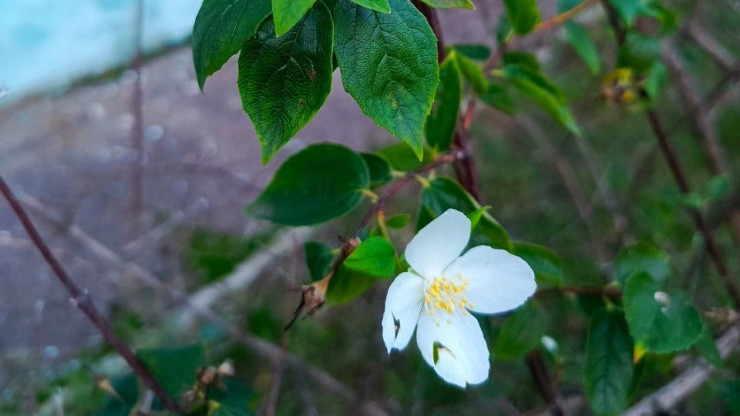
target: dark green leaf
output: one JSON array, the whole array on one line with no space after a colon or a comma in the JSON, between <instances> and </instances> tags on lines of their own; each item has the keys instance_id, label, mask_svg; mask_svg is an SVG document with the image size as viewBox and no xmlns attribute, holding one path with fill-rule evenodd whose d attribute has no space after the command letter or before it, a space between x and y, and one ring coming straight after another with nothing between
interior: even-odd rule
<instances>
[{"instance_id":1,"label":"dark green leaf","mask_svg":"<svg viewBox=\"0 0 740 416\"><path fill-rule=\"evenodd\" d=\"M385 238L378 236L373 236L361 242L346 260L344 264L347 268L369 275L381 278L385 278L392 277L395 273L395 249L391 243Z\"/></svg>"},{"instance_id":2,"label":"dark green leaf","mask_svg":"<svg viewBox=\"0 0 740 416\"><path fill-rule=\"evenodd\" d=\"M584 372L584 381L586 396L591 407L597 415L615 415L625 407L634 373L633 356L633 344L623 314L616 310L608 310L603 308L596 311L590 319L587 341L586 361Z\"/></svg>"},{"instance_id":3,"label":"dark green leaf","mask_svg":"<svg viewBox=\"0 0 740 416\"><path fill-rule=\"evenodd\" d=\"M530 301L507 317L497 337L495 353L497 359L508 360L515 359L521 357L536 347L539 343L545 331L543 310L535 301Z\"/></svg>"},{"instance_id":4,"label":"dark green leaf","mask_svg":"<svg viewBox=\"0 0 740 416\"><path fill-rule=\"evenodd\" d=\"M450 208L468 214L482 207L464 190L460 184L448 177L440 177L431 181L429 186L424 189L422 193L420 209L416 225L417 231L434 219ZM511 245L508 235L504 229L489 213L485 211L478 226L471 236L471 245L488 245L509 250Z\"/></svg>"},{"instance_id":5,"label":"dark green leaf","mask_svg":"<svg viewBox=\"0 0 740 416\"><path fill-rule=\"evenodd\" d=\"M239 263L243 261L253 253L264 246L274 236L272 230L262 233L258 233L248 237L237 236L225 233L221 233L204 229L199 229L194 232L190 240L185 256L189 267L195 270L205 283L212 283L224 277L233 271Z\"/></svg>"},{"instance_id":6,"label":"dark green leaf","mask_svg":"<svg viewBox=\"0 0 740 416\"><path fill-rule=\"evenodd\" d=\"M171 396L178 397L194 385L196 378L197 370L205 364L205 352L202 344L196 344L188 346L175 348L153 349L141 349L136 352L137 356L152 374L163 386Z\"/></svg>"},{"instance_id":7,"label":"dark green leaf","mask_svg":"<svg viewBox=\"0 0 740 416\"><path fill-rule=\"evenodd\" d=\"M457 65L464 78L469 82L473 89L477 94L481 94L485 92L488 84L488 82L483 71L482 65L478 62L472 60L462 54L455 54Z\"/></svg>"},{"instance_id":8,"label":"dark green leaf","mask_svg":"<svg viewBox=\"0 0 740 416\"><path fill-rule=\"evenodd\" d=\"M393 13L385 14L364 8L346 0L340 0L335 11L336 27L336 54L340 67L344 88L356 100L363 112L393 135L409 145L420 160L423 155L423 131L425 119L431 108L438 81L436 38L423 15L407 0L390 0Z\"/></svg>"},{"instance_id":9,"label":"dark green leaf","mask_svg":"<svg viewBox=\"0 0 740 416\"><path fill-rule=\"evenodd\" d=\"M613 264L613 270L614 280L624 285L628 277L634 273L641 271L647 272L656 282L663 282L668 276L670 271L669 264L669 256L664 252L650 243L641 242L633 245L623 247L616 255Z\"/></svg>"},{"instance_id":10,"label":"dark green leaf","mask_svg":"<svg viewBox=\"0 0 740 416\"><path fill-rule=\"evenodd\" d=\"M709 363L718 368L723 366L723 361L711 332L705 324L703 330L694 346L698 353L708 361Z\"/></svg>"},{"instance_id":11,"label":"dark green leaf","mask_svg":"<svg viewBox=\"0 0 740 416\"><path fill-rule=\"evenodd\" d=\"M644 85L645 91L651 100L656 101L658 98L666 83L667 77L667 71L665 66L661 62L657 62L650 66L650 67L644 81Z\"/></svg>"},{"instance_id":12,"label":"dark green leaf","mask_svg":"<svg viewBox=\"0 0 740 416\"><path fill-rule=\"evenodd\" d=\"M515 114L515 105L513 99L503 87L489 82L484 93L479 95L479 99L486 104L507 114Z\"/></svg>"},{"instance_id":13,"label":"dark green leaf","mask_svg":"<svg viewBox=\"0 0 740 416\"><path fill-rule=\"evenodd\" d=\"M422 2L427 4L434 8L441 9L475 9L474 4L469 0L421 0Z\"/></svg>"},{"instance_id":14,"label":"dark green leaf","mask_svg":"<svg viewBox=\"0 0 740 416\"><path fill-rule=\"evenodd\" d=\"M729 196L732 190L731 180L728 174L721 174L711 178L708 183L707 189L708 187L707 196L708 200L714 202L718 202Z\"/></svg>"},{"instance_id":15,"label":"dark green leaf","mask_svg":"<svg viewBox=\"0 0 740 416\"><path fill-rule=\"evenodd\" d=\"M391 11L390 4L389 6L388 0L351 0L354 2L364 7L377 11L385 13L390 13Z\"/></svg>"},{"instance_id":16,"label":"dark green leaf","mask_svg":"<svg viewBox=\"0 0 740 416\"><path fill-rule=\"evenodd\" d=\"M668 294L659 290L659 286L650 275L645 272L638 272L628 278L623 295L625 311L630 331L636 343L643 346L646 350L659 353L663 353L687 349L696 342L702 332L704 327L698 312L690 302L684 296L677 294Z\"/></svg>"},{"instance_id":17,"label":"dark green leaf","mask_svg":"<svg viewBox=\"0 0 740 416\"><path fill-rule=\"evenodd\" d=\"M360 153L368 167L369 171L371 184L373 187L383 185L392 179L391 167L388 161L381 155L373 153Z\"/></svg>"},{"instance_id":18,"label":"dark green leaf","mask_svg":"<svg viewBox=\"0 0 740 416\"><path fill-rule=\"evenodd\" d=\"M283 36L276 39L272 20L267 20L261 27L256 37L245 44L239 59L239 77L238 84L244 108L254 126L262 148L262 159L265 164L302 128L310 121L325 101L330 91L332 80L332 45L333 31L331 13L320 1L308 12L300 23Z\"/></svg>"},{"instance_id":19,"label":"dark green leaf","mask_svg":"<svg viewBox=\"0 0 740 416\"><path fill-rule=\"evenodd\" d=\"M529 33L540 20L540 16L536 0L503 0L504 5L514 30L519 35Z\"/></svg>"},{"instance_id":20,"label":"dark green leaf","mask_svg":"<svg viewBox=\"0 0 740 416\"><path fill-rule=\"evenodd\" d=\"M587 32L579 25L574 22L568 22L564 25L566 35L571 45L587 66L592 74L598 74L601 69L601 64L597 49Z\"/></svg>"},{"instance_id":21,"label":"dark green leaf","mask_svg":"<svg viewBox=\"0 0 740 416\"><path fill-rule=\"evenodd\" d=\"M138 399L139 394L138 379L136 373L129 373L125 375L109 379L110 384L115 394L106 394L102 407L94 416L128 416Z\"/></svg>"},{"instance_id":22,"label":"dark green leaf","mask_svg":"<svg viewBox=\"0 0 740 416\"><path fill-rule=\"evenodd\" d=\"M386 224L389 228L398 229L404 228L409 223L410 219L410 214L397 214L391 217L386 220Z\"/></svg>"},{"instance_id":23,"label":"dark green leaf","mask_svg":"<svg viewBox=\"0 0 740 416\"><path fill-rule=\"evenodd\" d=\"M617 65L622 68L631 68L639 75L645 74L654 63L660 59L660 50L661 44L658 38L647 36L632 32L629 32L626 38L625 44L619 48L617 60Z\"/></svg>"},{"instance_id":24,"label":"dark green leaf","mask_svg":"<svg viewBox=\"0 0 740 416\"><path fill-rule=\"evenodd\" d=\"M323 243L312 241L304 243L304 249L307 266L309 270L310 276L312 281L317 281L323 278L329 270L333 257L331 247Z\"/></svg>"},{"instance_id":25,"label":"dark green leaf","mask_svg":"<svg viewBox=\"0 0 740 416\"><path fill-rule=\"evenodd\" d=\"M241 50L247 40L255 35L261 23L270 14L271 8L270 0L204 0L194 23L192 42L193 57L196 75L201 91L204 86L206 78L220 69L231 57Z\"/></svg>"},{"instance_id":26,"label":"dark green leaf","mask_svg":"<svg viewBox=\"0 0 740 416\"><path fill-rule=\"evenodd\" d=\"M541 67L537 59L533 54L525 52L506 52L502 57L502 61L504 65L519 65L526 68L536 72L541 72Z\"/></svg>"},{"instance_id":27,"label":"dark green leaf","mask_svg":"<svg viewBox=\"0 0 740 416\"><path fill-rule=\"evenodd\" d=\"M512 252L526 261L530 266L534 270L538 286L547 285L562 286L563 276L562 262L559 256L553 251L546 247L530 243L518 242L514 242Z\"/></svg>"},{"instance_id":28,"label":"dark green leaf","mask_svg":"<svg viewBox=\"0 0 740 416\"><path fill-rule=\"evenodd\" d=\"M717 388L720 396L730 412L730 416L740 416L740 379L735 379L733 380L724 380L718 383Z\"/></svg>"},{"instance_id":29,"label":"dark green leaf","mask_svg":"<svg viewBox=\"0 0 740 416\"><path fill-rule=\"evenodd\" d=\"M318 144L310 146L289 158L278 170L270 183L258 198L247 207L247 213L256 217L269 220L276 223L293 226L318 224L338 217L354 209L361 201L364 190L369 188L370 178L367 166L360 155L342 145L328 144Z\"/></svg>"},{"instance_id":30,"label":"dark green leaf","mask_svg":"<svg viewBox=\"0 0 740 416\"><path fill-rule=\"evenodd\" d=\"M435 97L431 111L426 120L425 128L425 132L428 145L440 151L446 151L450 146L458 122L460 105L462 93L462 80L455 56L454 50L448 55L440 66L440 78Z\"/></svg>"},{"instance_id":31,"label":"dark green leaf","mask_svg":"<svg viewBox=\"0 0 740 416\"><path fill-rule=\"evenodd\" d=\"M276 36L281 36L287 32L297 24L311 8L317 0L272 0L272 9Z\"/></svg>"},{"instance_id":32,"label":"dark green leaf","mask_svg":"<svg viewBox=\"0 0 740 416\"><path fill-rule=\"evenodd\" d=\"M376 279L372 276L352 270L342 266L339 269L336 275L330 280L329 287L327 291L327 303L330 305L336 305L345 303L353 300L361 295L375 283Z\"/></svg>"},{"instance_id":33,"label":"dark green leaf","mask_svg":"<svg viewBox=\"0 0 740 416\"><path fill-rule=\"evenodd\" d=\"M468 213L467 216L471 222L471 230L474 230L478 225L486 212L492 208L489 206L483 206L473 211Z\"/></svg>"},{"instance_id":34,"label":"dark green leaf","mask_svg":"<svg viewBox=\"0 0 740 416\"><path fill-rule=\"evenodd\" d=\"M209 390L209 409L208 416L251 416L255 413L251 410L250 402L254 395L253 390L247 385L231 379L225 379L223 387L211 387Z\"/></svg>"},{"instance_id":35,"label":"dark green leaf","mask_svg":"<svg viewBox=\"0 0 740 416\"><path fill-rule=\"evenodd\" d=\"M377 151L377 153L386 159L394 170L405 172L413 170L421 166L432 162L433 158L432 152L428 149L424 152L424 158L420 161L406 144L395 144L383 148Z\"/></svg>"},{"instance_id":36,"label":"dark green leaf","mask_svg":"<svg viewBox=\"0 0 740 416\"><path fill-rule=\"evenodd\" d=\"M609 0L609 2L614 8L625 23L626 22L629 26L634 19L642 9L642 0Z\"/></svg>"},{"instance_id":37,"label":"dark green leaf","mask_svg":"<svg viewBox=\"0 0 740 416\"><path fill-rule=\"evenodd\" d=\"M451 47L451 49L473 60L484 62L489 60L491 53L490 49L486 46L481 44L456 44Z\"/></svg>"}]
</instances>

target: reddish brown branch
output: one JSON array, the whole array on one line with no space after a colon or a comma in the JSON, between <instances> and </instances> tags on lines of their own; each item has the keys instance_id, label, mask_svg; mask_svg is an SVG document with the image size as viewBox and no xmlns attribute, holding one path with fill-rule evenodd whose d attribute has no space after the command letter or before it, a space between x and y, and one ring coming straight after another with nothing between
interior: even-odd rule
<instances>
[{"instance_id":1,"label":"reddish brown branch","mask_svg":"<svg viewBox=\"0 0 740 416\"><path fill-rule=\"evenodd\" d=\"M57 278L70 294L73 305L82 311L99 331L107 343L127 362L129 366L170 412L181 413L179 406L168 394L164 388L154 377L140 360L136 357L134 353L121 339L117 337L111 325L94 304L88 291L77 286L61 265L41 236L26 212L4 179L0 175L0 191L9 204L16 216L45 261L51 268Z\"/></svg>"}]
</instances>

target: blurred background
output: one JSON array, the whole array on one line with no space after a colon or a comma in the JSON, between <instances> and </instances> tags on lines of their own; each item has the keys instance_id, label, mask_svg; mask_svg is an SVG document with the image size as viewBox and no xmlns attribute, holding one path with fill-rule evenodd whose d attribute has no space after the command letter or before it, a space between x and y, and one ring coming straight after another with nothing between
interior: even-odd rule
<instances>
[{"instance_id":1,"label":"blurred background","mask_svg":"<svg viewBox=\"0 0 740 416\"><path fill-rule=\"evenodd\" d=\"M208 80L204 93L197 88L188 41L201 0L0 0L0 173L8 181L71 276L90 292L125 341L138 348L206 343L210 363L233 360L237 377L253 387L255 410L264 409L279 384L277 415L358 414L381 406L394 414L535 414L545 408L523 360L495 361L490 382L465 392L443 385L414 350L387 356L380 335L380 321L387 283L381 281L353 303L322 309L313 319L300 320L289 333L281 332L298 301L294 289L308 281L302 243L313 239L336 246L359 222L356 214L316 230L276 228L246 216L242 208L257 195L284 159L307 144L329 140L365 151L397 143L372 123L342 89L338 71L329 100L314 119L266 166L261 166L258 142L238 96L235 59ZM613 68L616 49L602 9L596 6L577 17L598 47L601 65L593 75L558 28L515 40L514 48L536 53L549 76L564 90L585 137L576 139L525 99L516 101L524 110L513 118L480 105L472 126L484 201L514 238L551 247L562 257L566 284L601 283L615 253L626 242L648 239L672 255L671 284L692 292L701 310L711 309L722 291L684 207L690 203L707 211L735 276L740 273L737 251L717 200L738 204L737 190L729 185L740 169L740 95L735 84L740 74L740 2L736 0L698 1L666 1L677 17L677 31L645 52L662 56L670 79L659 106L688 170L695 191L688 199L676 189L644 118L628 107L603 100L602 77ZM104 399L97 381L124 371L125 364L106 346L51 273L4 202L0 207L0 415L94 415ZM550 358L564 398L574 401L574 414L588 414L580 396L586 317L578 313L590 300L577 297L546 298L547 314L541 318L557 347ZM494 28L502 9L499 0L476 0L477 11L440 11L445 42L495 46ZM678 414L729 414L735 376L731 364L678 410ZM729 171L717 178L698 140L697 110L727 153ZM647 392L670 379L678 371L671 356L651 359L657 375L640 385ZM397 198L390 212L415 212L414 198ZM539 1L543 19L556 14L556 1ZM401 250L413 231L409 228L395 238ZM684 104L689 96L707 104L696 110ZM494 341L500 318L492 318L488 336ZM298 359L276 360L282 348ZM339 384L316 381L327 375Z\"/></svg>"}]
</instances>

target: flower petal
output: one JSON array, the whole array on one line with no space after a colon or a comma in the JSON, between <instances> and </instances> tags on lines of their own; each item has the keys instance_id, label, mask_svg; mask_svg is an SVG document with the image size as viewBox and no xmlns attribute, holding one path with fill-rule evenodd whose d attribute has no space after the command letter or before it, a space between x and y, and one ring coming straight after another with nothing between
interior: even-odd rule
<instances>
[{"instance_id":1,"label":"flower petal","mask_svg":"<svg viewBox=\"0 0 740 416\"><path fill-rule=\"evenodd\" d=\"M523 304L534 292L536 288L534 273L530 266L522 259L506 251L485 246L478 246L471 249L452 263L443 273L447 277L453 279L460 275L469 282L464 294L470 304L467 309L481 313L492 314L504 312L515 308Z\"/></svg>"},{"instance_id":2,"label":"flower petal","mask_svg":"<svg viewBox=\"0 0 740 416\"><path fill-rule=\"evenodd\" d=\"M447 382L464 388L468 384L479 384L487 379L490 367L489 354L483 334L477 321L471 314L458 309L455 313L449 314L444 312L433 315L423 311L419 319L417 334L417 344L426 362L433 367L440 377Z\"/></svg>"},{"instance_id":3,"label":"flower petal","mask_svg":"<svg viewBox=\"0 0 740 416\"><path fill-rule=\"evenodd\" d=\"M392 348L401 349L405 348L412 336L422 308L424 296L424 280L416 274L405 272L397 276L390 286L387 294L382 322L382 335L389 354Z\"/></svg>"},{"instance_id":4,"label":"flower petal","mask_svg":"<svg viewBox=\"0 0 740 416\"><path fill-rule=\"evenodd\" d=\"M471 231L471 224L469 219L459 211L449 209L419 231L406 247L405 257L411 267L420 275L425 278L432 278L439 277L444 268L457 258L468 243Z\"/></svg>"}]
</instances>

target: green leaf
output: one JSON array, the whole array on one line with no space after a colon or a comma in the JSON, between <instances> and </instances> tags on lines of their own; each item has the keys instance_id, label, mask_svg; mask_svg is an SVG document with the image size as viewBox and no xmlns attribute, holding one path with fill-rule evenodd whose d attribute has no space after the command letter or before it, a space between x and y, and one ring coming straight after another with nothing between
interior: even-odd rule
<instances>
[{"instance_id":1,"label":"green leaf","mask_svg":"<svg viewBox=\"0 0 740 416\"><path fill-rule=\"evenodd\" d=\"M546 247L530 243L518 242L514 242L512 253L520 257L526 261L534 271L538 286L548 284L556 286L561 286L563 281L563 275L562 262L559 256L553 251Z\"/></svg>"},{"instance_id":2,"label":"green leaf","mask_svg":"<svg viewBox=\"0 0 740 416\"><path fill-rule=\"evenodd\" d=\"M387 227L395 229L401 229L407 226L410 221L410 215L402 213L403 214L397 214L393 216L386 219L386 223Z\"/></svg>"},{"instance_id":3,"label":"green leaf","mask_svg":"<svg viewBox=\"0 0 740 416\"><path fill-rule=\"evenodd\" d=\"M361 242L346 260L344 264L347 268L369 275L381 278L385 278L392 277L395 273L395 249L391 243L385 238L377 236L373 236Z\"/></svg>"},{"instance_id":4,"label":"green leaf","mask_svg":"<svg viewBox=\"0 0 740 416\"><path fill-rule=\"evenodd\" d=\"M587 339L586 358L584 373L584 381L586 396L591 407L597 415L615 415L625 407L632 382L634 373L633 356L633 346L623 314L615 309L609 310L602 308L594 313L590 319Z\"/></svg>"},{"instance_id":5,"label":"green leaf","mask_svg":"<svg viewBox=\"0 0 740 416\"><path fill-rule=\"evenodd\" d=\"M565 98L559 88L539 72L530 67L519 64L511 64L504 67L505 74L515 88L533 100L539 105L562 125L576 135L581 135L580 130L565 102Z\"/></svg>"},{"instance_id":6,"label":"green leaf","mask_svg":"<svg viewBox=\"0 0 740 416\"><path fill-rule=\"evenodd\" d=\"M108 379L115 394L115 395L109 393L105 395L102 407L99 411L95 413L95 416L128 416L138 400L139 392L137 375L134 373L128 373L124 375Z\"/></svg>"},{"instance_id":7,"label":"green leaf","mask_svg":"<svg viewBox=\"0 0 740 416\"><path fill-rule=\"evenodd\" d=\"M267 20L261 27L256 37L245 44L240 56L238 84L244 109L252 121L261 145L263 163L267 162L302 128L310 121L323 104L330 91L332 80L332 43L333 31L331 14L323 3L318 3L306 15L301 23L279 38L275 37L272 20Z\"/></svg>"},{"instance_id":8,"label":"green leaf","mask_svg":"<svg viewBox=\"0 0 740 416\"><path fill-rule=\"evenodd\" d=\"M590 72L595 75L601 71L601 64L597 49L587 32L583 28L583 27L574 22L568 22L564 25L567 38L571 45L587 66Z\"/></svg>"},{"instance_id":9,"label":"green leaf","mask_svg":"<svg viewBox=\"0 0 740 416\"><path fill-rule=\"evenodd\" d=\"M474 4L469 0L421 0L422 2L427 4L434 8L441 9L475 9Z\"/></svg>"},{"instance_id":10,"label":"green leaf","mask_svg":"<svg viewBox=\"0 0 740 416\"><path fill-rule=\"evenodd\" d=\"M489 206L483 206L473 211L468 213L467 216L471 222L471 230L473 230L477 227L481 220L483 216L487 211L492 208Z\"/></svg>"},{"instance_id":11,"label":"green leaf","mask_svg":"<svg viewBox=\"0 0 740 416\"><path fill-rule=\"evenodd\" d=\"M331 247L320 242L310 241L304 244L304 249L306 261L310 276L312 281L317 281L323 278L328 273L333 257Z\"/></svg>"},{"instance_id":12,"label":"green leaf","mask_svg":"<svg viewBox=\"0 0 740 416\"><path fill-rule=\"evenodd\" d=\"M635 244L621 248L615 257L613 264L613 274L614 280L624 285L628 277L634 273L641 271L648 273L656 282L663 282L668 276L670 271L669 262L669 256L664 252L650 243L640 242Z\"/></svg>"},{"instance_id":13,"label":"green leaf","mask_svg":"<svg viewBox=\"0 0 740 416\"><path fill-rule=\"evenodd\" d=\"M536 0L503 0L503 2L515 33L522 35L530 32L539 21L540 20L540 16Z\"/></svg>"},{"instance_id":14,"label":"green leaf","mask_svg":"<svg viewBox=\"0 0 740 416\"><path fill-rule=\"evenodd\" d=\"M488 84L488 82L483 71L481 64L468 58L462 54L455 54L457 65L464 78L469 82L473 89L477 94L481 94L485 92Z\"/></svg>"},{"instance_id":15,"label":"green leaf","mask_svg":"<svg viewBox=\"0 0 740 416\"><path fill-rule=\"evenodd\" d=\"M250 404L254 394L253 390L247 385L232 379L228 378L223 383L224 387L211 387L209 390L209 409L208 416L250 416L254 415Z\"/></svg>"},{"instance_id":16,"label":"green leaf","mask_svg":"<svg viewBox=\"0 0 740 416\"><path fill-rule=\"evenodd\" d=\"M391 11L390 4L389 6L388 0L352 0L353 2L358 4L369 9L385 13L390 13Z\"/></svg>"},{"instance_id":17,"label":"green leaf","mask_svg":"<svg viewBox=\"0 0 740 416\"><path fill-rule=\"evenodd\" d=\"M708 183L707 197L709 201L716 202L720 201L727 197L731 194L732 188L731 182L730 178L728 174L721 174L711 178Z\"/></svg>"},{"instance_id":18,"label":"green leaf","mask_svg":"<svg viewBox=\"0 0 740 416\"><path fill-rule=\"evenodd\" d=\"M297 24L311 8L317 0L272 0L272 7L275 30L275 35L282 36Z\"/></svg>"},{"instance_id":19,"label":"green leaf","mask_svg":"<svg viewBox=\"0 0 740 416\"><path fill-rule=\"evenodd\" d=\"M363 196L363 191L370 187L370 174L362 157L350 149L340 145L326 143L310 146L287 159L277 171L271 182L258 198L247 206L247 213L255 217L290 226L313 225L331 220L349 212L359 204Z\"/></svg>"},{"instance_id":20,"label":"green leaf","mask_svg":"<svg viewBox=\"0 0 740 416\"><path fill-rule=\"evenodd\" d=\"M665 66L661 62L657 62L650 66L650 67L644 81L644 89L650 99L654 101L657 100L665 85L667 80L667 71Z\"/></svg>"},{"instance_id":21,"label":"green leaf","mask_svg":"<svg viewBox=\"0 0 740 416\"><path fill-rule=\"evenodd\" d=\"M545 331L544 320L544 314L540 305L534 301L530 301L507 317L501 328L497 338L495 351L497 359L508 360L516 359L521 357L536 347L539 343Z\"/></svg>"},{"instance_id":22,"label":"green leaf","mask_svg":"<svg viewBox=\"0 0 740 416\"><path fill-rule=\"evenodd\" d=\"M515 114L515 105L513 99L506 90L502 87L493 83L489 83L486 88L485 92L479 95L479 99L486 104L507 114Z\"/></svg>"},{"instance_id":23,"label":"green leaf","mask_svg":"<svg viewBox=\"0 0 740 416\"><path fill-rule=\"evenodd\" d=\"M426 117L430 111L438 80L436 38L423 15L407 0L390 0L393 13L385 14L361 7L346 0L339 0L335 11L336 27L336 53L345 90L356 100L363 112L393 135L409 145L420 160L423 155L423 130Z\"/></svg>"},{"instance_id":24,"label":"green leaf","mask_svg":"<svg viewBox=\"0 0 740 416\"><path fill-rule=\"evenodd\" d=\"M241 50L247 40L255 35L261 23L270 14L271 8L270 0L205 0L199 11L194 24L192 42L193 58L196 75L200 89L203 90L206 78L220 69L231 57Z\"/></svg>"},{"instance_id":25,"label":"green leaf","mask_svg":"<svg viewBox=\"0 0 740 416\"><path fill-rule=\"evenodd\" d=\"M171 396L177 397L189 389L194 385L196 378L197 370L205 364L205 352L202 344L195 344L187 346L174 348L152 349L141 349L136 352L137 356Z\"/></svg>"},{"instance_id":26,"label":"green leaf","mask_svg":"<svg viewBox=\"0 0 740 416\"><path fill-rule=\"evenodd\" d=\"M389 162L381 155L373 153L361 153L361 155L367 165L369 170L371 186L376 187L386 183L392 179L391 167Z\"/></svg>"},{"instance_id":27,"label":"green leaf","mask_svg":"<svg viewBox=\"0 0 740 416\"><path fill-rule=\"evenodd\" d=\"M694 347L700 355L706 359L710 364L718 368L723 366L723 361L712 334L708 327L704 324L704 329L694 345Z\"/></svg>"},{"instance_id":28,"label":"green leaf","mask_svg":"<svg viewBox=\"0 0 740 416\"><path fill-rule=\"evenodd\" d=\"M424 153L424 158L420 161L413 152L407 145L399 143L385 147L377 151L377 153L386 159L394 170L405 172L413 170L421 166L432 162L434 157L428 148Z\"/></svg>"},{"instance_id":29,"label":"green leaf","mask_svg":"<svg viewBox=\"0 0 740 416\"><path fill-rule=\"evenodd\" d=\"M450 49L473 60L480 61L484 62L489 60L491 55L491 51L487 46L480 44L455 44Z\"/></svg>"},{"instance_id":30,"label":"green leaf","mask_svg":"<svg viewBox=\"0 0 740 416\"><path fill-rule=\"evenodd\" d=\"M467 214L482 208L462 187L459 183L449 177L438 177L431 181L429 186L423 189L421 200L420 210L416 226L417 230L421 229L433 219L451 208ZM488 245L509 250L511 245L507 232L488 212L484 212L478 226L471 236L471 245Z\"/></svg>"},{"instance_id":31,"label":"green leaf","mask_svg":"<svg viewBox=\"0 0 740 416\"><path fill-rule=\"evenodd\" d=\"M509 65L519 65L530 69L537 72L541 72L541 67L538 60L533 54L525 52L518 52L509 52L505 53L502 57L502 61L504 66Z\"/></svg>"},{"instance_id":32,"label":"green leaf","mask_svg":"<svg viewBox=\"0 0 740 416\"><path fill-rule=\"evenodd\" d=\"M660 59L660 52L661 44L660 39L632 32L628 32L625 42L619 49L617 59L617 65L621 68L632 68L636 74L641 75L645 73L654 63Z\"/></svg>"},{"instance_id":33,"label":"green leaf","mask_svg":"<svg viewBox=\"0 0 740 416\"><path fill-rule=\"evenodd\" d=\"M628 278L623 295L625 311L631 334L635 341L649 351L660 353L665 353L687 349L696 342L703 330L704 326L698 312L690 302L683 295L661 292L658 285L650 275L645 272L638 272Z\"/></svg>"},{"instance_id":34,"label":"green leaf","mask_svg":"<svg viewBox=\"0 0 740 416\"><path fill-rule=\"evenodd\" d=\"M740 416L740 379L735 379L733 380L722 380L717 385L717 389L720 397L730 412L730 416Z\"/></svg>"},{"instance_id":35,"label":"green leaf","mask_svg":"<svg viewBox=\"0 0 740 416\"><path fill-rule=\"evenodd\" d=\"M375 277L347 268L343 265L331 279L329 285L327 292L327 305L337 305L349 302L357 298L370 288L376 281Z\"/></svg>"},{"instance_id":36,"label":"green leaf","mask_svg":"<svg viewBox=\"0 0 740 416\"><path fill-rule=\"evenodd\" d=\"M625 22L629 25L631 25L634 19L642 9L642 0L609 0L609 2L614 8L622 19Z\"/></svg>"},{"instance_id":37,"label":"green leaf","mask_svg":"<svg viewBox=\"0 0 740 416\"><path fill-rule=\"evenodd\" d=\"M460 104L462 96L462 79L455 56L454 50L448 55L440 66L440 78L432 108L426 120L425 132L428 145L440 151L446 151L450 146L457 124L459 117Z\"/></svg>"}]
</instances>

